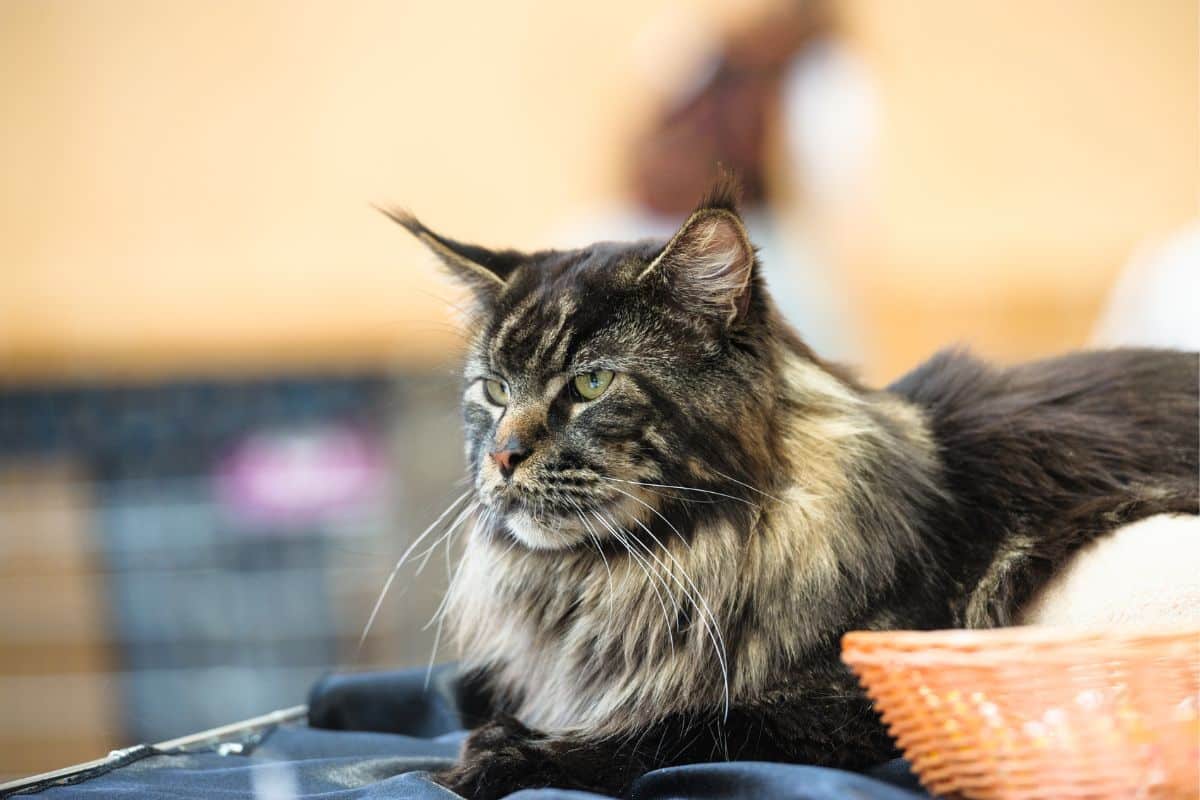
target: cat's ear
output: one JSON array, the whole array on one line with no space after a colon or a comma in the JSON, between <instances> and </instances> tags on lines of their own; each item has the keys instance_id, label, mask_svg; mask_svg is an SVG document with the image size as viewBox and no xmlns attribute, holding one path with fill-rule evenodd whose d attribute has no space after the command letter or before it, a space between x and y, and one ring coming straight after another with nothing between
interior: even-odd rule
<instances>
[{"instance_id":1,"label":"cat's ear","mask_svg":"<svg viewBox=\"0 0 1200 800\"><path fill-rule=\"evenodd\" d=\"M470 287L481 300L486 300L499 294L506 287L508 278L526 257L522 254L512 250L494 251L479 246L461 243L433 232L406 210L377 207L381 212L410 232L436 255L452 275Z\"/></svg>"},{"instance_id":2,"label":"cat's ear","mask_svg":"<svg viewBox=\"0 0 1200 800\"><path fill-rule=\"evenodd\" d=\"M685 303L718 318L728 327L744 318L749 308L756 265L756 255L736 206L734 190L730 184L720 184L705 200L674 235L663 250L641 274L639 280L661 280Z\"/></svg>"}]
</instances>

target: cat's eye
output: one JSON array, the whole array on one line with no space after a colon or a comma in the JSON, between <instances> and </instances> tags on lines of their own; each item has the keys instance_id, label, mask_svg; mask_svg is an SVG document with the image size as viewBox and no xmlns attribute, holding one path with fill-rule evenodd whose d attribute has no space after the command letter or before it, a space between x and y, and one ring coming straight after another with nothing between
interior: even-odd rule
<instances>
[{"instance_id":1,"label":"cat's eye","mask_svg":"<svg viewBox=\"0 0 1200 800\"><path fill-rule=\"evenodd\" d=\"M500 406L504 406L508 405L510 398L508 387L504 382L492 379L486 379L484 383L485 392L489 400L493 403Z\"/></svg>"},{"instance_id":2,"label":"cat's eye","mask_svg":"<svg viewBox=\"0 0 1200 800\"><path fill-rule=\"evenodd\" d=\"M575 376L572 382L573 392L578 400L585 401L595 400L605 392L614 378L614 372L610 370L595 370L587 373L583 373Z\"/></svg>"}]
</instances>

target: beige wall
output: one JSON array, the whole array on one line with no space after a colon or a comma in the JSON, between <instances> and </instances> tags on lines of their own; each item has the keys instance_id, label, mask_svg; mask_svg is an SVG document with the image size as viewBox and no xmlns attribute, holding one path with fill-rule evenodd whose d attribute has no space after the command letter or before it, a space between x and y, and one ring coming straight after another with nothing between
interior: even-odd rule
<instances>
[{"instance_id":1,"label":"beige wall","mask_svg":"<svg viewBox=\"0 0 1200 800\"><path fill-rule=\"evenodd\" d=\"M1195 219L1200 181L1200 107L1197 3L1192 0L1061 0L1000 3L924 0L914 4L853 0L842 5L852 41L878 81L882 122L877 159L853 218L843 221L835 253L857 282L859 304L870 327L868 366L876 375L894 375L922 354L953 341L971 343L993 356L1014 359L1084 345L1113 276L1138 246Z\"/></svg>"},{"instance_id":2,"label":"beige wall","mask_svg":"<svg viewBox=\"0 0 1200 800\"><path fill-rule=\"evenodd\" d=\"M719 26L745 16L751 7L740 3L625 0L603 3L236 2L97 0L10 0L0 5L0 92L5 104L0 146L0 376L132 372L440 358L453 338L441 298L451 294L416 247L368 207L369 202L403 202L449 232L488 243L530 245L560 222L620 196L622 149L653 99L644 77L648 63L670 70L678 55L655 51L651 31L691 10ZM1137 240L1194 214L1196 183L1196 10L1189 0L1065 0L1056 3L852 0L843 6L849 38L877 74L886 120L877 170L829 252L853 274L857 300L873 324L867 371L885 374L940 341L993 325L984 339L1015 355L1076 343L1113 269ZM1081 295L1066 331L1050 328L1010 351L1012 315L986 316L1004 292L1045 320L1045 305ZM934 292L947 317L903 344L894 329Z\"/></svg>"},{"instance_id":3,"label":"beige wall","mask_svg":"<svg viewBox=\"0 0 1200 800\"><path fill-rule=\"evenodd\" d=\"M638 34L665 3L628 0L598 4L539 2L467 3L154 0L8 0L0 6L0 96L5 98L4 124L0 126L0 370L29 372L165 369L436 356L447 342L444 307L427 294L448 295L419 249L368 206L373 202L402 202L449 231L494 243L535 244L537 232L618 193L621 146L646 101L638 91Z\"/></svg>"}]
</instances>

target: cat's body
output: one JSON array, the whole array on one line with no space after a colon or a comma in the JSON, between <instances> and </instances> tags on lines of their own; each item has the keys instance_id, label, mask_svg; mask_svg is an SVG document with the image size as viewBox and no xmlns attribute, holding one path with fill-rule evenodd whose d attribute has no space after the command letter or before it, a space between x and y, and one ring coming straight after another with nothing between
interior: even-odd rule
<instances>
[{"instance_id":1,"label":"cat's body","mask_svg":"<svg viewBox=\"0 0 1200 800\"><path fill-rule=\"evenodd\" d=\"M959 352L942 353L884 391L871 391L814 356L775 313L757 277L752 253L729 200L719 195L702 207L672 241L528 256L490 253L437 237L408 217L398 217L478 289L482 309L469 364L465 402L469 461L487 512L468 542L448 603L472 685L481 689L496 716L471 735L459 766L441 777L451 787L482 798L537 784L619 791L651 767L718 758L777 760L858 767L886 759L893 747L838 655L839 636L851 629L985 627L1005 624L1080 546L1129 522L1159 513L1198 513L1198 361L1194 355L1149 350L1080 354L1008 369L995 369Z\"/></svg>"}]
</instances>

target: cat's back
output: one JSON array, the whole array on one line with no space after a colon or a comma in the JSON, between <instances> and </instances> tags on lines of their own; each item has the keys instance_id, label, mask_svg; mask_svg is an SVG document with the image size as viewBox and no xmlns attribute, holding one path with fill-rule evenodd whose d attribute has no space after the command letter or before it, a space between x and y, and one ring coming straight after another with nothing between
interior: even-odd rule
<instances>
[{"instance_id":1,"label":"cat's back","mask_svg":"<svg viewBox=\"0 0 1200 800\"><path fill-rule=\"evenodd\" d=\"M969 628L1008 624L1017 610L1082 546L1134 522L1161 514L1200 514L1200 360L1195 353L1126 349L1077 353L1011 367L995 367L958 350L940 353L889 387L892 393L914 404L923 413L936 449L953 511L937 524L950 560L967 575L974 588L966 599L963 620Z\"/></svg>"},{"instance_id":2,"label":"cat's back","mask_svg":"<svg viewBox=\"0 0 1200 800\"><path fill-rule=\"evenodd\" d=\"M934 433L945 448L988 440L994 445L1015 444L1022 437L1040 437L1040 441L1079 445L1091 442L1106 454L1142 460L1156 447L1155 460L1169 459L1177 469L1197 471L1200 448L1200 355L1173 350L1131 349L1084 351L1008 367L995 367L961 350L942 351L891 385L889 390L922 408Z\"/></svg>"},{"instance_id":3,"label":"cat's back","mask_svg":"<svg viewBox=\"0 0 1200 800\"><path fill-rule=\"evenodd\" d=\"M1161 512L1197 513L1200 466L1200 362L1196 354L1170 350L1126 349L1075 353L1012 367L996 367L958 350L939 353L889 388L924 412L949 491L966 523L990 532L989 539L1002 539L1020 530L1098 530Z\"/></svg>"},{"instance_id":4,"label":"cat's back","mask_svg":"<svg viewBox=\"0 0 1200 800\"><path fill-rule=\"evenodd\" d=\"M888 387L889 391L936 412L968 411L980 404L1014 411L1054 406L1096 413L1119 413L1157 408L1185 410L1195 409L1200 398L1200 354L1164 349L1126 348L1109 350L1082 351L1006 367L993 366L962 349L942 350Z\"/></svg>"}]
</instances>

